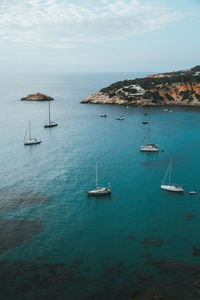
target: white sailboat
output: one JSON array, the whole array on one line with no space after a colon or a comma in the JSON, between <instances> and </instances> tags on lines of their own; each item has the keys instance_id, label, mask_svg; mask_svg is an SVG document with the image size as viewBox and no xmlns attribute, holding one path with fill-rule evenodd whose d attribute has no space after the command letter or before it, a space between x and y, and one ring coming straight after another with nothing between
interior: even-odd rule
<instances>
[{"instance_id":1,"label":"white sailboat","mask_svg":"<svg viewBox=\"0 0 200 300\"><path fill-rule=\"evenodd\" d=\"M140 147L140 151L145 152L159 152L159 148L157 144L153 144L149 143L150 135L150 128L148 128L148 132L147 137L146 139L147 143L146 145L141 145Z\"/></svg>"},{"instance_id":2,"label":"white sailboat","mask_svg":"<svg viewBox=\"0 0 200 300\"><path fill-rule=\"evenodd\" d=\"M104 195L111 194L111 185L110 187L109 183L107 187L99 187L98 184L98 165L96 160L96 189L93 190L89 190L90 186L89 184L88 193L87 191L88 195L93 195L97 196L100 195ZM91 182L90 183L91 185Z\"/></svg>"},{"instance_id":3,"label":"white sailboat","mask_svg":"<svg viewBox=\"0 0 200 300\"><path fill-rule=\"evenodd\" d=\"M42 141L36 138L32 138L31 133L31 121L29 121L28 130L27 129L25 134L24 141L24 145L27 145L40 144L41 142Z\"/></svg>"},{"instance_id":4,"label":"white sailboat","mask_svg":"<svg viewBox=\"0 0 200 300\"><path fill-rule=\"evenodd\" d=\"M51 121L50 114L50 101L48 101L49 103L49 118L48 123L43 126L46 128L48 128L57 126L58 124L53 121Z\"/></svg>"},{"instance_id":5,"label":"white sailboat","mask_svg":"<svg viewBox=\"0 0 200 300\"><path fill-rule=\"evenodd\" d=\"M162 182L161 187L161 189L163 189L167 191L176 192L183 192L183 185L175 184L171 183L171 179L172 167L172 161L171 159L165 175ZM166 186L165 182L168 175L169 175L169 182Z\"/></svg>"}]
</instances>

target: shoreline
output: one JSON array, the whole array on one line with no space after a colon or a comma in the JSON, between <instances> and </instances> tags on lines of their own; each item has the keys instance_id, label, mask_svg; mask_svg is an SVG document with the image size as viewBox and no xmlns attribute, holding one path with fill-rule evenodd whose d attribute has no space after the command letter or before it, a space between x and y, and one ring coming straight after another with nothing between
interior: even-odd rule
<instances>
[{"instance_id":1,"label":"shoreline","mask_svg":"<svg viewBox=\"0 0 200 300\"><path fill-rule=\"evenodd\" d=\"M109 105L127 106L142 107L175 107L173 106L180 107L200 107L200 102L195 99L191 102L188 98L182 102L178 101L166 101L162 103L161 102L155 103L150 99L146 99L140 98L140 100L131 100L133 101L128 100L124 100L117 97L109 98L106 94L103 98L103 94L99 94L102 92L97 92L97 93L83 99L80 103L83 104L97 104L104 105L102 104Z\"/></svg>"}]
</instances>

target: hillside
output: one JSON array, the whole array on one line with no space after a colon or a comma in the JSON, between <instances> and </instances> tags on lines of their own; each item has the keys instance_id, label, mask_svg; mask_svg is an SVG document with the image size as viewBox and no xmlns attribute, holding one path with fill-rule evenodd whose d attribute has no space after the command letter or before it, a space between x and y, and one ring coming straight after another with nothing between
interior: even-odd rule
<instances>
[{"instance_id":1,"label":"hillside","mask_svg":"<svg viewBox=\"0 0 200 300\"><path fill-rule=\"evenodd\" d=\"M133 80L125 80L114 83L109 86L102 89L96 93L80 101L83 103L122 104L127 104L147 106L148 105L190 105L188 106L200 105L200 66L195 67L187 70L183 70L169 73L162 73L149 76L145 78L137 78Z\"/></svg>"}]
</instances>

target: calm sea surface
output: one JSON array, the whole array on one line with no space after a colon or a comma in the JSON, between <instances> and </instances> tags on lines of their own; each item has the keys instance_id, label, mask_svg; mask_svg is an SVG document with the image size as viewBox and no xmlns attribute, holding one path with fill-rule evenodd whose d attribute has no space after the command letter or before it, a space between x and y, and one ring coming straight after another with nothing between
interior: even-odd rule
<instances>
[{"instance_id":1,"label":"calm sea surface","mask_svg":"<svg viewBox=\"0 0 200 300\"><path fill-rule=\"evenodd\" d=\"M199 274L200 252L200 240L199 236L200 224L200 113L199 109L172 108L173 112L169 113L162 108L143 108L107 105L79 104L83 98L116 81L147 75L115 73L105 74L77 74L0 75L0 167L0 214L0 291L1 299L64 299L129 299L136 289L139 293L134 299L147 299L155 293L163 294L168 299L196 299L196 291L192 284ZM109 197L87 197L87 190L95 165L98 159L99 182L103 184L111 183L113 194ZM48 117L48 102L20 102L20 98L38 91L54 97L55 101L51 103L52 119L58 122L58 127L45 130L43 126ZM172 180L176 183L183 183L185 192L181 195L167 193L159 188L171 157L173 160ZM147 132L148 125L141 125L144 118L144 112L148 112L151 142L159 144L164 151L154 154L140 153L139 148ZM42 140L42 144L24 148L23 141L29 119L32 123L32 135ZM120 115L126 116L124 121L114 120ZM191 190L197 191L197 195L191 196L187 193ZM108 118L99 118L102 113L107 113ZM172 296L168 295L173 288ZM187 291L192 297L188 298Z\"/></svg>"}]
</instances>

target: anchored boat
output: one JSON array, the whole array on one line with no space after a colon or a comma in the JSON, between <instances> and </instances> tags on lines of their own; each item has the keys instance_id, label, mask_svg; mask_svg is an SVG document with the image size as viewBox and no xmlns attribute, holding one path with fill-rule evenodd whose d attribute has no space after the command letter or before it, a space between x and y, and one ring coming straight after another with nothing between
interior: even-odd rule
<instances>
[{"instance_id":1,"label":"anchored boat","mask_svg":"<svg viewBox=\"0 0 200 300\"><path fill-rule=\"evenodd\" d=\"M49 128L57 126L58 124L53 121L51 121L50 114L50 101L48 101L49 103L49 118L48 123L44 125L44 128Z\"/></svg>"},{"instance_id":2,"label":"anchored boat","mask_svg":"<svg viewBox=\"0 0 200 300\"><path fill-rule=\"evenodd\" d=\"M121 117L116 118L116 120L124 120L125 119L124 116L119 116Z\"/></svg>"},{"instance_id":3,"label":"anchored boat","mask_svg":"<svg viewBox=\"0 0 200 300\"><path fill-rule=\"evenodd\" d=\"M164 177L161 185L161 189L163 189L167 191L176 192L183 192L183 185L177 184L175 184L171 183L172 166L172 160L170 160L170 162ZM168 184L165 184L167 177L169 178Z\"/></svg>"},{"instance_id":4,"label":"anchored boat","mask_svg":"<svg viewBox=\"0 0 200 300\"><path fill-rule=\"evenodd\" d=\"M94 196L102 195L106 195L111 194L111 185L110 187L109 183L107 187L98 186L98 165L96 161L96 189L92 190L89 190L91 183L91 181L88 189L88 195L96 195Z\"/></svg>"},{"instance_id":5,"label":"anchored boat","mask_svg":"<svg viewBox=\"0 0 200 300\"><path fill-rule=\"evenodd\" d=\"M145 152L159 152L159 148L157 144L155 144L149 143L150 137L150 128L148 128L148 131L146 139L147 143L148 144L140 146L140 151Z\"/></svg>"},{"instance_id":6,"label":"anchored boat","mask_svg":"<svg viewBox=\"0 0 200 300\"><path fill-rule=\"evenodd\" d=\"M28 130L27 129L25 134L24 141L24 145L29 145L40 144L41 142L42 141L36 138L32 138L31 135L31 121L29 121Z\"/></svg>"}]
</instances>

